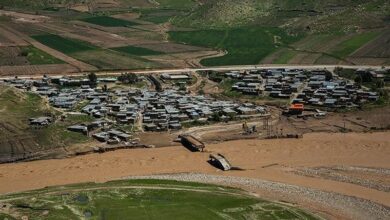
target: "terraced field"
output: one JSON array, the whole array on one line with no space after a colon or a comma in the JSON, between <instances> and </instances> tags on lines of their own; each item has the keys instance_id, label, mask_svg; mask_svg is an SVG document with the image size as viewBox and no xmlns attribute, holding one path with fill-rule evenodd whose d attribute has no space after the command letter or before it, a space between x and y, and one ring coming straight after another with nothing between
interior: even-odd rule
<instances>
[{"instance_id":1,"label":"terraced field","mask_svg":"<svg viewBox=\"0 0 390 220\"><path fill-rule=\"evenodd\" d=\"M96 184L92 183L50 188L0 197L0 217L10 219L26 218L39 219L136 219L157 219L161 220L168 219L184 219L188 220L197 219L267 219L272 220L295 219L317 219L317 217L292 206L263 200L250 196L245 192L237 189L205 184L164 180L125 180Z\"/></svg>"}]
</instances>

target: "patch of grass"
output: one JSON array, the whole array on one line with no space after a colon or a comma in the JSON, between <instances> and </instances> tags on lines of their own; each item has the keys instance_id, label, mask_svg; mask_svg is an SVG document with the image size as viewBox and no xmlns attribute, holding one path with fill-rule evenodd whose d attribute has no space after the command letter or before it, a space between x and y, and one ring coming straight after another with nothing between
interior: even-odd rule
<instances>
[{"instance_id":1,"label":"patch of grass","mask_svg":"<svg viewBox=\"0 0 390 220\"><path fill-rule=\"evenodd\" d=\"M224 78L220 84L219 83L219 87L223 89L223 95L228 97L231 98L238 98L243 96L243 94L241 92L235 91L232 90L232 86L237 82L239 81L227 78Z\"/></svg>"},{"instance_id":2,"label":"patch of grass","mask_svg":"<svg viewBox=\"0 0 390 220\"><path fill-rule=\"evenodd\" d=\"M201 126L207 125L210 123L207 121L201 121L196 120L188 122L183 122L182 125L184 128L188 128L192 127Z\"/></svg>"},{"instance_id":3,"label":"patch of grass","mask_svg":"<svg viewBox=\"0 0 390 220\"><path fill-rule=\"evenodd\" d=\"M98 25L108 27L129 27L137 25L140 25L137 23L121 19L119 19L107 16L95 16L97 17L92 17L81 19L82 21Z\"/></svg>"},{"instance_id":4,"label":"patch of grass","mask_svg":"<svg viewBox=\"0 0 390 220\"><path fill-rule=\"evenodd\" d=\"M81 143L86 142L90 140L88 136L82 134L77 132L72 132L67 130L67 127L71 125L71 123L54 123L56 124L52 124L45 128L37 130L33 130L32 133L34 133L36 137L36 140L39 145L44 147L46 148L50 148L64 146L69 146L73 144Z\"/></svg>"},{"instance_id":5,"label":"patch of grass","mask_svg":"<svg viewBox=\"0 0 390 220\"><path fill-rule=\"evenodd\" d=\"M51 187L39 190L0 197L0 201L8 198L15 212L21 212L29 216L38 216L43 210L51 210L44 219L75 219L81 216L87 216L92 219L129 219L129 215L133 219L191 219L242 219L242 216L250 216L255 219L264 218L272 220L299 219L318 219L312 215L294 207L270 202L249 196L244 192L237 189L208 184L162 180L124 180L104 183L95 183L77 184L60 187ZM101 189L92 189L97 187Z\"/></svg>"},{"instance_id":6,"label":"patch of grass","mask_svg":"<svg viewBox=\"0 0 390 220\"><path fill-rule=\"evenodd\" d=\"M74 115L70 116L64 121L59 121L41 129L34 129L29 127L28 119L34 117L39 117L47 115L49 113L57 115L57 111L48 106L44 99L37 95L32 93L25 93L9 87L0 87L0 109L4 108L0 117L0 122L8 125L9 130L7 130L0 132L0 142L6 140L13 141L12 138L15 135L20 135L24 137L32 138L32 140L28 139L24 140L23 138L19 141L28 147L33 146L36 150L56 148L82 142L88 141L89 138L81 134L67 131L67 126L79 123L88 122L94 119L90 116L80 116ZM3 149L8 147L7 143Z\"/></svg>"},{"instance_id":7,"label":"patch of grass","mask_svg":"<svg viewBox=\"0 0 390 220\"><path fill-rule=\"evenodd\" d=\"M168 67L162 64L139 57L124 53L112 50L108 50L98 49L99 50L81 51L83 52L73 53L72 56L77 59L90 64L100 69L106 70L111 69L109 70L118 69L116 70L123 69L138 69L142 68L149 69L147 68Z\"/></svg>"},{"instance_id":8,"label":"patch of grass","mask_svg":"<svg viewBox=\"0 0 390 220\"><path fill-rule=\"evenodd\" d=\"M11 220L15 220L15 218L14 218L9 215L2 213L0 213L0 219L4 220L2 219L6 220L4 219Z\"/></svg>"},{"instance_id":9,"label":"patch of grass","mask_svg":"<svg viewBox=\"0 0 390 220\"><path fill-rule=\"evenodd\" d=\"M196 1L190 0L157 0L155 1L159 3L159 8L179 9L189 9L194 7L197 5Z\"/></svg>"},{"instance_id":10,"label":"patch of grass","mask_svg":"<svg viewBox=\"0 0 390 220\"><path fill-rule=\"evenodd\" d=\"M345 78L353 80L357 77L356 70L356 69L341 68L337 68L336 70L335 68L335 73L339 76Z\"/></svg>"},{"instance_id":11,"label":"patch of grass","mask_svg":"<svg viewBox=\"0 0 390 220\"><path fill-rule=\"evenodd\" d=\"M93 45L86 42L74 39L65 38L57 35L51 34L47 34L43 35L40 35L32 36L34 39L47 46L64 53L67 54L79 52L84 51L93 50L97 49L97 47Z\"/></svg>"},{"instance_id":12,"label":"patch of grass","mask_svg":"<svg viewBox=\"0 0 390 220\"><path fill-rule=\"evenodd\" d=\"M201 65L210 66L235 65L246 65L257 64L264 58L271 53L277 50L278 47L292 43L301 38L299 35L291 36L281 29L277 28L253 27L245 27L241 28L220 30L204 30L184 32L169 32L170 38L173 41L198 46L202 46L227 51L227 55L220 57L205 59L201 61Z\"/></svg>"},{"instance_id":13,"label":"patch of grass","mask_svg":"<svg viewBox=\"0 0 390 220\"><path fill-rule=\"evenodd\" d=\"M381 33L375 32L366 32L368 33L363 33L356 35L349 39L342 42L333 49L330 53L335 56L342 58L344 58L351 54L358 49L379 35Z\"/></svg>"},{"instance_id":14,"label":"patch of grass","mask_svg":"<svg viewBox=\"0 0 390 220\"><path fill-rule=\"evenodd\" d=\"M283 51L279 57L273 61L273 64L286 64L297 54L296 51L290 50L283 50Z\"/></svg>"},{"instance_id":15,"label":"patch of grass","mask_svg":"<svg viewBox=\"0 0 390 220\"><path fill-rule=\"evenodd\" d=\"M157 51L156 51L145 48L132 46L127 46L123 47L111 48L112 49L121 52L137 56L141 56L156 55L160 55L165 53Z\"/></svg>"},{"instance_id":16,"label":"patch of grass","mask_svg":"<svg viewBox=\"0 0 390 220\"><path fill-rule=\"evenodd\" d=\"M53 64L60 64L65 63L65 62L52 56L49 54L33 46L22 47L21 50L23 55L26 55L26 57L30 64L33 65Z\"/></svg>"}]
</instances>

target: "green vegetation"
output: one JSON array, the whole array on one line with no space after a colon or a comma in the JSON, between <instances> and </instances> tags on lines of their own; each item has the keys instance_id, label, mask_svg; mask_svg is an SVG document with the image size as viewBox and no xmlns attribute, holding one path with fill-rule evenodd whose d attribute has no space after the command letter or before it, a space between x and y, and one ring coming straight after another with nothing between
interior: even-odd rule
<instances>
[{"instance_id":1,"label":"green vegetation","mask_svg":"<svg viewBox=\"0 0 390 220\"><path fill-rule=\"evenodd\" d=\"M120 52L127 53L132 55L141 56L156 55L165 54L162 52L156 51L145 48L132 46L127 46L125 47L110 48L112 49Z\"/></svg>"},{"instance_id":2,"label":"green vegetation","mask_svg":"<svg viewBox=\"0 0 390 220\"><path fill-rule=\"evenodd\" d=\"M302 37L299 35L289 35L281 29L277 28L251 27L245 27L241 28L221 30L206 30L183 32L169 32L170 39L177 42L200 46L209 47L221 50L227 50L227 55L219 57L205 59L201 61L202 64L208 66L231 65L242 65L257 64L265 57L276 50L280 46L287 45L296 41Z\"/></svg>"},{"instance_id":3,"label":"green vegetation","mask_svg":"<svg viewBox=\"0 0 390 220\"><path fill-rule=\"evenodd\" d=\"M93 120L88 116L71 116L63 121L59 121L43 128L37 129L31 128L29 125L29 118L51 115L59 115L59 112L48 106L45 100L33 93L25 93L10 87L0 86L0 125L5 126L3 130L0 133L0 152L7 154L13 152L14 154L23 153L16 150L18 148L33 152L45 149L52 149L88 141L88 137L74 132L69 132L66 130L67 126L85 122Z\"/></svg>"},{"instance_id":4,"label":"green vegetation","mask_svg":"<svg viewBox=\"0 0 390 220\"><path fill-rule=\"evenodd\" d=\"M231 98L238 98L243 96L243 94L241 92L235 91L232 90L232 86L237 82L239 81L237 80L226 78L225 77L219 85L219 87L223 89L223 95L228 97Z\"/></svg>"},{"instance_id":5,"label":"green vegetation","mask_svg":"<svg viewBox=\"0 0 390 220\"><path fill-rule=\"evenodd\" d=\"M273 61L273 64L286 64L297 54L296 51L290 50L286 50L288 49L284 50L283 51L277 59Z\"/></svg>"},{"instance_id":6,"label":"green vegetation","mask_svg":"<svg viewBox=\"0 0 390 220\"><path fill-rule=\"evenodd\" d=\"M41 43L66 54L74 53L83 51L94 50L98 48L86 42L81 41L74 39L64 38L60 36L51 34L46 34L44 35L37 35L33 36L33 38Z\"/></svg>"},{"instance_id":7,"label":"green vegetation","mask_svg":"<svg viewBox=\"0 0 390 220\"><path fill-rule=\"evenodd\" d=\"M344 58L351 54L362 46L370 41L379 35L379 33L377 32L365 32L367 33L363 33L356 35L355 35L351 38L347 40L342 42L334 48L331 52L331 54L336 56L340 58Z\"/></svg>"},{"instance_id":8,"label":"green vegetation","mask_svg":"<svg viewBox=\"0 0 390 220\"><path fill-rule=\"evenodd\" d=\"M203 121L195 120L193 121L187 122L183 122L182 125L185 129L186 128L201 126L207 125L210 123L207 121Z\"/></svg>"},{"instance_id":9,"label":"green vegetation","mask_svg":"<svg viewBox=\"0 0 390 220\"><path fill-rule=\"evenodd\" d=\"M244 219L245 215L257 219L281 220L286 219L318 219L314 216L289 205L270 202L249 196L241 190L213 185L197 183L171 181L166 180L126 180L98 184L94 183L72 185L60 187L53 187L12 195L0 196L0 201L5 198L12 207L12 215L18 216L22 214L35 219L76 219L80 218L93 219L156 219L162 220L167 219L211 219ZM45 210L49 211L44 215L40 214Z\"/></svg>"},{"instance_id":10,"label":"green vegetation","mask_svg":"<svg viewBox=\"0 0 390 220\"><path fill-rule=\"evenodd\" d=\"M95 16L97 17L92 17L81 19L83 21L94 24L102 26L111 27L129 27L133 26L138 25L137 23L121 19L119 19L107 16Z\"/></svg>"},{"instance_id":11,"label":"green vegetation","mask_svg":"<svg viewBox=\"0 0 390 220\"><path fill-rule=\"evenodd\" d=\"M159 8L179 9L190 9L194 7L196 7L197 4L196 1L192 0L157 0L155 1L159 3Z\"/></svg>"},{"instance_id":12,"label":"green vegetation","mask_svg":"<svg viewBox=\"0 0 390 220\"><path fill-rule=\"evenodd\" d=\"M203 4L185 16L178 17L174 19L174 24L185 27L202 28L221 28L245 26L251 25L280 27L282 26L289 30L308 31L318 33L327 33L331 32L350 33L360 29L376 27L385 25L390 5L386 0L359 1L349 0L341 2L334 0L315 1L311 0L300 1L294 0L255 0L247 1L225 0L213 0L209 1L202 1ZM337 13L334 13L334 7L337 7Z\"/></svg>"},{"instance_id":13,"label":"green vegetation","mask_svg":"<svg viewBox=\"0 0 390 220\"><path fill-rule=\"evenodd\" d=\"M337 67L334 71L338 76L352 80L355 80L356 76L357 76L356 71L356 69L352 69Z\"/></svg>"},{"instance_id":14,"label":"green vegetation","mask_svg":"<svg viewBox=\"0 0 390 220\"><path fill-rule=\"evenodd\" d=\"M129 54L124 53L112 50L97 49L99 50L91 50L79 52L71 54L72 57L90 64L100 69L109 69L113 70L120 69L136 69L145 68L145 69L149 68L166 67L162 64L145 59L141 57L133 56Z\"/></svg>"},{"instance_id":15,"label":"green vegetation","mask_svg":"<svg viewBox=\"0 0 390 220\"><path fill-rule=\"evenodd\" d=\"M53 64L59 64L64 63L63 61L56 58L39 49L34 47L35 46L29 46L21 48L21 52L22 56L26 56L27 59L31 65Z\"/></svg>"}]
</instances>

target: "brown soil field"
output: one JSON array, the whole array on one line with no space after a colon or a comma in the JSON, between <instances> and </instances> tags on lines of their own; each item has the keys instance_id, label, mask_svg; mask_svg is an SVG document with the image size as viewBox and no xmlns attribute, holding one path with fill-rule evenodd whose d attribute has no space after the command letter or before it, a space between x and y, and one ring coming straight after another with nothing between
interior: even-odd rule
<instances>
[{"instance_id":1,"label":"brown soil field","mask_svg":"<svg viewBox=\"0 0 390 220\"><path fill-rule=\"evenodd\" d=\"M16 12L12 11L0 10L0 15L2 15L9 16L13 18L17 21L20 22L33 23L37 23L46 21L50 19L49 17L40 15L36 15L24 13Z\"/></svg>"},{"instance_id":2,"label":"brown soil field","mask_svg":"<svg viewBox=\"0 0 390 220\"><path fill-rule=\"evenodd\" d=\"M33 76L33 75L54 74L60 74L78 72L79 70L73 66L68 64L49 64L47 65L35 65L13 66L0 66L0 76L11 76L28 75Z\"/></svg>"},{"instance_id":3,"label":"brown soil field","mask_svg":"<svg viewBox=\"0 0 390 220\"><path fill-rule=\"evenodd\" d=\"M131 21L140 17L140 14L135 12L130 12L128 13L118 14L111 16L119 19L129 20Z\"/></svg>"},{"instance_id":4,"label":"brown soil field","mask_svg":"<svg viewBox=\"0 0 390 220\"><path fill-rule=\"evenodd\" d=\"M390 152L390 132L380 132L376 133L315 133L307 134L301 139L253 140L240 140L206 145L207 153L192 153L182 146L148 149L121 150L102 154L93 154L64 159L46 160L0 165L0 193L7 193L40 188L50 186L92 181L99 182L131 176L189 172L238 177L244 177L281 183L348 196L355 198L368 200L384 206L390 207L390 197L386 187L390 185L390 177L388 173L390 168L389 156ZM207 161L210 152L224 154L234 166L243 169L234 171L223 172L209 165ZM339 215L331 210L324 210L335 219L351 219ZM341 178L330 177L326 175L327 171L336 169ZM295 195L295 202L304 203L306 199L299 195ZM278 198L282 195L272 195L260 191L254 191L261 195L265 194L269 197ZM310 170L321 170L314 175L310 175ZM363 178L368 181L362 185L358 180Z\"/></svg>"},{"instance_id":5,"label":"brown soil field","mask_svg":"<svg viewBox=\"0 0 390 220\"><path fill-rule=\"evenodd\" d=\"M0 47L0 66L10 66L21 65L25 65L30 64L25 56L20 56L20 54L21 50L17 47Z\"/></svg>"},{"instance_id":6,"label":"brown soil field","mask_svg":"<svg viewBox=\"0 0 390 220\"><path fill-rule=\"evenodd\" d=\"M15 34L5 28L3 27L5 26L0 25L0 46L26 46L29 44L22 38L21 38Z\"/></svg>"},{"instance_id":7,"label":"brown soil field","mask_svg":"<svg viewBox=\"0 0 390 220\"><path fill-rule=\"evenodd\" d=\"M41 24L36 24L37 29L39 29L45 32L57 34L65 37L72 38L91 43L105 48L116 47L124 46L128 44L127 39L119 35L103 31L98 29L90 28L84 26L72 24L58 23L43 23Z\"/></svg>"}]
</instances>

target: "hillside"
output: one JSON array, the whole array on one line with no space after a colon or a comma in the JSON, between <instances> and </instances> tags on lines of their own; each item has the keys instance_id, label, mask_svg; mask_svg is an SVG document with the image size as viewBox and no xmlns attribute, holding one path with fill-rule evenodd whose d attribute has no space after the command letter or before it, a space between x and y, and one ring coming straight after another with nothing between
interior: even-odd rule
<instances>
[{"instance_id":1,"label":"hillside","mask_svg":"<svg viewBox=\"0 0 390 220\"><path fill-rule=\"evenodd\" d=\"M31 156L43 156L49 153L53 153L57 149L77 143L84 142L88 139L84 135L66 131L66 126L73 123L79 119L70 118L63 122L57 123L44 128L37 129L29 126L29 118L44 116L50 114L54 114L58 115L60 113L52 109L40 96L30 93L25 93L11 87L3 86L0 85L0 163L9 160L27 158Z\"/></svg>"},{"instance_id":2,"label":"hillside","mask_svg":"<svg viewBox=\"0 0 390 220\"><path fill-rule=\"evenodd\" d=\"M203 4L188 16L179 17L174 20L177 25L210 28L218 28L233 27L249 25L280 26L289 29L298 31L323 32L331 31L346 32L355 31L361 29L370 29L384 27L389 24L390 6L389 2L384 0L362 1L349 0L345 1L327 0L323 1L307 0L298 1L294 0L246 0L242 1L228 0L203 0Z\"/></svg>"}]
</instances>

